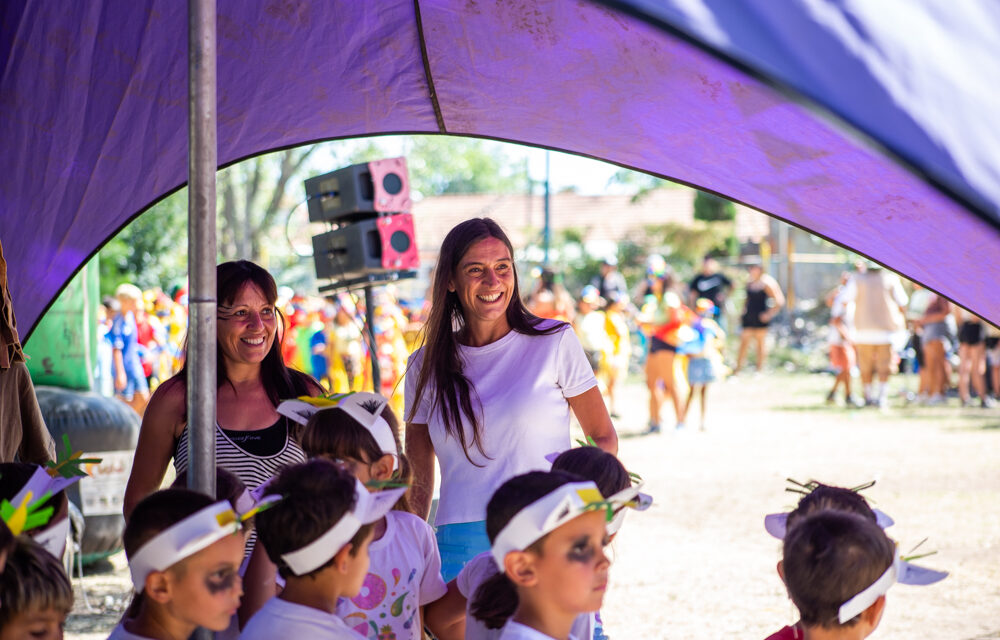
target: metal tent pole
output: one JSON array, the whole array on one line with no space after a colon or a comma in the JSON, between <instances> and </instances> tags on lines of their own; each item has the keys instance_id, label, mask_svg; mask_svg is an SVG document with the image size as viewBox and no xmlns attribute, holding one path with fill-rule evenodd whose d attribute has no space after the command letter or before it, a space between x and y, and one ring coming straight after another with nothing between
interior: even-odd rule
<instances>
[{"instance_id":1,"label":"metal tent pole","mask_svg":"<svg viewBox=\"0 0 1000 640\"><path fill-rule=\"evenodd\" d=\"M216 111L216 0L188 0L189 99L188 108L189 162L188 166L189 302L189 337L187 355L187 427L189 431L189 487L215 497L215 450L214 433L216 417L216 192L217 146Z\"/></svg>"}]
</instances>

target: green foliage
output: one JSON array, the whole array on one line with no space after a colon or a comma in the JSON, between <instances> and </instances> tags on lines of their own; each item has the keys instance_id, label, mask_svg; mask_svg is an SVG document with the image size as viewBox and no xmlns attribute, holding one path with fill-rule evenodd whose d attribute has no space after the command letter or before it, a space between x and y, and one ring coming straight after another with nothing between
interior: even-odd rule
<instances>
[{"instance_id":1,"label":"green foliage","mask_svg":"<svg viewBox=\"0 0 1000 640\"><path fill-rule=\"evenodd\" d=\"M514 193L527 191L529 185L526 164L511 159L502 144L479 139L442 136L415 136L411 138L412 145L406 153L412 188L425 196L448 194L481 193Z\"/></svg>"},{"instance_id":2,"label":"green foliage","mask_svg":"<svg viewBox=\"0 0 1000 640\"><path fill-rule=\"evenodd\" d=\"M181 189L158 203L132 221L100 250L100 287L102 296L112 295L119 284L130 282L144 289L158 286L166 289L175 284L183 283L187 276L187 189Z\"/></svg>"},{"instance_id":3,"label":"green foliage","mask_svg":"<svg viewBox=\"0 0 1000 640\"><path fill-rule=\"evenodd\" d=\"M694 202L694 219L708 222L727 221L731 221L735 219L735 207L732 202L724 198L708 193L697 191Z\"/></svg>"}]
</instances>

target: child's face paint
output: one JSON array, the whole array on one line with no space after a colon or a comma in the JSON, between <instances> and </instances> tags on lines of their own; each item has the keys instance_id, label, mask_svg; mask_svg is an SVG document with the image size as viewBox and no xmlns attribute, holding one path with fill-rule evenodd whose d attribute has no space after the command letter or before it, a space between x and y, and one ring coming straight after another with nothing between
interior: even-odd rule
<instances>
[{"instance_id":1,"label":"child's face paint","mask_svg":"<svg viewBox=\"0 0 1000 640\"><path fill-rule=\"evenodd\" d=\"M40 610L32 609L13 615L0 630L0 640L61 640L63 636L63 628L67 614L51 609Z\"/></svg>"},{"instance_id":2,"label":"child's face paint","mask_svg":"<svg viewBox=\"0 0 1000 640\"><path fill-rule=\"evenodd\" d=\"M575 615L598 610L602 603L608 580L609 561L604 552L607 541L605 513L601 511L584 514L561 526L546 536L543 542L541 552L537 559L538 595L563 613Z\"/></svg>"},{"instance_id":3,"label":"child's face paint","mask_svg":"<svg viewBox=\"0 0 1000 640\"><path fill-rule=\"evenodd\" d=\"M172 578L172 599L166 606L170 614L187 623L206 628L213 631L222 631L228 628L232 616L237 612L243 592L241 579L238 572L243 559L244 539L243 535L231 535L223 538L185 560L182 567L172 568L169 572Z\"/></svg>"}]
</instances>

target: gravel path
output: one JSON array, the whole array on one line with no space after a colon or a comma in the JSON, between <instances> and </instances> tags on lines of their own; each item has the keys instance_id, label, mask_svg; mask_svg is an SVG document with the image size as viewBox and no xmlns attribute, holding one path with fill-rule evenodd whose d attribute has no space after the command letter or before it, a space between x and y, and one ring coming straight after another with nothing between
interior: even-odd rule
<instances>
[{"instance_id":1,"label":"gravel path","mask_svg":"<svg viewBox=\"0 0 1000 640\"><path fill-rule=\"evenodd\" d=\"M763 515L793 506L796 497L784 492L786 477L849 485L878 480L865 494L897 521L889 531L906 549L929 536L923 548L939 551L923 563L953 574L940 584L922 588L899 585L891 590L884 619L873 637L881 640L1000 639L1000 411L947 408L919 409L894 408L887 413L822 406L821 401L830 379L820 376L774 374L739 377L711 388L709 430L637 436L646 420L646 394L643 386L635 381L621 390L621 456L627 467L643 475L657 503L646 513L632 514L613 546L612 583L602 612L609 635L616 640L730 638L761 639L797 617L774 570L781 546L763 531ZM95 613L85 612L77 579L77 604L67 624L67 638L105 639L127 598L129 583L123 557L117 555L102 571L85 576L84 584Z\"/></svg>"}]
</instances>

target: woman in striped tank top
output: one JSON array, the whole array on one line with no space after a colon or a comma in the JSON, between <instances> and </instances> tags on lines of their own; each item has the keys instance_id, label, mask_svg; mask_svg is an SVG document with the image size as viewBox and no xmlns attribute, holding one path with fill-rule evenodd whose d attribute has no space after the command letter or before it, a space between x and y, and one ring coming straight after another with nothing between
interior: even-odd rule
<instances>
[{"instance_id":1,"label":"woman in striped tank top","mask_svg":"<svg viewBox=\"0 0 1000 640\"><path fill-rule=\"evenodd\" d=\"M306 374L286 367L281 357L283 318L276 307L277 287L271 275L256 264L246 261L221 263L217 268L218 321L217 326L217 420L215 433L217 465L236 474L251 489L261 485L285 466L303 461L304 456L291 425L275 409L280 400L305 395L320 395L323 391L317 382ZM178 374L160 386L151 399L143 419L131 474L124 498L126 520L135 504L160 486L171 458L178 473L186 471L188 464L188 433L186 427L186 365Z\"/></svg>"}]
</instances>

